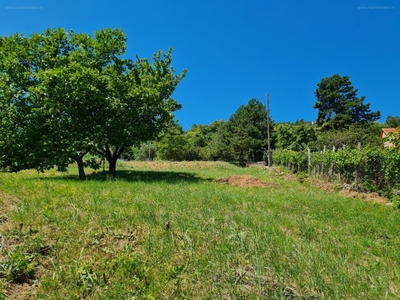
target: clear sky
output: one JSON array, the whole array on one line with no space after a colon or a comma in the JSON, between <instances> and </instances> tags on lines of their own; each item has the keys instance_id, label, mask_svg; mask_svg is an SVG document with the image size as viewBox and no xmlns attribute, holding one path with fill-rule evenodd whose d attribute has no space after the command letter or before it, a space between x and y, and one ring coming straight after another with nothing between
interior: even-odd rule
<instances>
[{"instance_id":1,"label":"clear sky","mask_svg":"<svg viewBox=\"0 0 400 300\"><path fill-rule=\"evenodd\" d=\"M381 123L386 120L387 115L400 116L400 0L282 0L278 1L262 0L116 0L112 1L42 0L0 0L0 35L10 35L17 32L29 35L34 32L41 32L48 27L60 27L77 32L92 33L102 28L121 28L126 32L128 39L127 57L149 57L159 49L167 50L171 45L174 49L172 62L177 73L185 68L189 71L172 97L184 106L175 116L186 131L194 124L209 124L216 120L228 120L240 105L245 104L253 97L265 103L265 93L270 92L271 118L277 122L303 120L315 121L318 112L314 107L316 86L320 79L334 74L347 75L358 90L358 96L366 96L365 103L370 103L373 111L380 110L382 114Z\"/></svg>"}]
</instances>

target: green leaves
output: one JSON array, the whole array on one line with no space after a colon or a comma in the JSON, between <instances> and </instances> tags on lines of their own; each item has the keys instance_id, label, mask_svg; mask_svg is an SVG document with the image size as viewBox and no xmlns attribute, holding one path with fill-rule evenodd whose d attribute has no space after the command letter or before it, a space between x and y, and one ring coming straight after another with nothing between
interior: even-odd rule
<instances>
[{"instance_id":1,"label":"green leaves","mask_svg":"<svg viewBox=\"0 0 400 300\"><path fill-rule=\"evenodd\" d=\"M365 95L357 98L357 90L352 86L348 76L341 76L337 74L330 77L324 78L317 84L318 87L315 92L317 99L314 108L318 109L317 125L325 130L340 129L345 129L354 123L363 123L372 122L380 118L380 111L371 112L370 108L370 104L364 104Z\"/></svg>"},{"instance_id":2,"label":"green leaves","mask_svg":"<svg viewBox=\"0 0 400 300\"><path fill-rule=\"evenodd\" d=\"M2 167L19 166L14 170L33 167L47 168L55 165L63 167L71 160L76 160L79 164L87 153L99 155L107 159L115 171L115 163L125 149L135 144L154 138L173 121L173 112L182 107L171 97L177 85L185 75L185 69L180 75L176 75L172 66L172 47L168 52L158 51L152 56L152 61L136 57L136 61L123 58L126 50L126 35L121 29L102 29L95 33L94 37L88 34L68 32L60 29L48 29L42 34L32 34L28 39L21 35L0 38L0 52L3 58L0 62L0 106L6 109L1 113L9 117L3 119L1 129L0 154L11 153L1 163ZM80 173L84 178L83 165L80 165Z\"/></svg>"},{"instance_id":3,"label":"green leaves","mask_svg":"<svg viewBox=\"0 0 400 300\"><path fill-rule=\"evenodd\" d=\"M257 161L262 160L262 154L266 144L267 128L267 114L265 106L262 103L255 99L251 99L246 106L243 105L230 117L229 122L230 143L239 157L240 164L244 164L246 160Z\"/></svg>"},{"instance_id":4,"label":"green leaves","mask_svg":"<svg viewBox=\"0 0 400 300\"><path fill-rule=\"evenodd\" d=\"M362 185L365 190L376 191L390 195L394 190L399 189L400 177L400 148L396 147L391 149L367 148L360 150L350 148L340 149L336 151L316 152L311 152L311 169L316 170L320 170L321 175L327 175L331 177L334 174L341 174L342 179L347 183L352 183L356 181ZM273 152L273 160L275 164L289 166L293 172L307 172L308 162L307 151L295 151L283 149L278 149Z\"/></svg>"},{"instance_id":5,"label":"green leaves","mask_svg":"<svg viewBox=\"0 0 400 300\"><path fill-rule=\"evenodd\" d=\"M288 149L296 151L306 150L311 144L317 140L317 134L316 129L314 125L301 120L300 120L293 124L291 123L281 123L277 124L275 128L276 138L276 147L282 149Z\"/></svg>"}]
</instances>

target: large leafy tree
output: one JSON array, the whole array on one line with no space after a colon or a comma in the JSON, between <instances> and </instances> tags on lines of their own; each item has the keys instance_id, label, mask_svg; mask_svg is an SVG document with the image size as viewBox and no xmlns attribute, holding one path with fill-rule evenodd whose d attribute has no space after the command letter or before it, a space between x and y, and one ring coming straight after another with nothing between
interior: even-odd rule
<instances>
[{"instance_id":1,"label":"large leafy tree","mask_svg":"<svg viewBox=\"0 0 400 300\"><path fill-rule=\"evenodd\" d=\"M186 159L188 150L188 144L183 131L182 127L177 124L173 124L163 132L160 135L155 145L157 157L157 159L175 161L182 161Z\"/></svg>"},{"instance_id":2,"label":"large leafy tree","mask_svg":"<svg viewBox=\"0 0 400 300\"><path fill-rule=\"evenodd\" d=\"M229 161L235 161L235 152L230 143L230 138L231 136L229 130L229 122L222 120L218 121L215 121L209 125L210 138L209 139L206 146L201 149L201 158L204 160L211 160L218 161L216 160Z\"/></svg>"},{"instance_id":3,"label":"large leafy tree","mask_svg":"<svg viewBox=\"0 0 400 300\"><path fill-rule=\"evenodd\" d=\"M370 123L380 118L380 111L371 112L370 108L370 104L364 104L365 96L357 97L357 89L355 89L350 81L348 76L342 76L335 74L333 76L321 79L315 92L317 99L314 108L318 109L317 125L319 126L324 130L332 130L347 129L351 124L358 123Z\"/></svg>"},{"instance_id":4,"label":"large leafy tree","mask_svg":"<svg viewBox=\"0 0 400 300\"><path fill-rule=\"evenodd\" d=\"M193 125L185 134L189 146L187 160L203 160L207 161L212 160L221 160L232 161L232 150L228 143L228 122L223 120L217 120L208 125Z\"/></svg>"},{"instance_id":5,"label":"large leafy tree","mask_svg":"<svg viewBox=\"0 0 400 300\"><path fill-rule=\"evenodd\" d=\"M265 107L261 102L256 99L251 99L247 105L240 106L234 114L230 117L229 122L230 144L239 158L239 163L243 165L247 160L255 161L262 160L267 141L267 112Z\"/></svg>"},{"instance_id":6,"label":"large leafy tree","mask_svg":"<svg viewBox=\"0 0 400 300\"><path fill-rule=\"evenodd\" d=\"M3 166L12 167L17 170L34 166L42 168L56 165L65 168L72 159L78 163L80 177L85 179L83 158L88 152L99 155L108 161L110 174L115 175L117 160L127 148L144 141L154 139L173 119L173 112L181 107L175 100L170 98L175 88L185 74L176 75L171 65L172 59L172 49L168 52L159 51L153 55L152 62L136 57L135 61L123 58L126 48L126 38L121 29L107 29L98 31L92 36L80 33L67 32L63 29L48 29L44 33L31 35L28 39L18 34L0 39L0 53L4 59L0 60L0 101L7 114L1 130L9 133L0 143L2 156L8 158L2 160ZM11 156L8 151L11 146L15 151Z\"/></svg>"},{"instance_id":7,"label":"large leafy tree","mask_svg":"<svg viewBox=\"0 0 400 300\"><path fill-rule=\"evenodd\" d=\"M312 123L306 122L303 120L297 120L296 123L282 123L276 124L275 128L276 140L276 148L293 150L296 151L301 151L311 147L313 143L317 140L317 134L315 126Z\"/></svg>"},{"instance_id":8,"label":"large leafy tree","mask_svg":"<svg viewBox=\"0 0 400 300\"><path fill-rule=\"evenodd\" d=\"M133 144L137 144L143 141L155 140L158 134L173 124L173 112L182 107L170 97L178 84L185 75L185 70L180 75L176 75L172 66L172 49L167 53L159 51L153 55L151 64L147 59L137 59L134 63L126 62L125 69L113 69L111 75L112 81L111 92L109 96L112 102L111 109L106 113L107 121L99 132L101 133L96 138L96 153L106 158L110 166L110 173L114 174L117 160L125 150Z\"/></svg>"}]
</instances>

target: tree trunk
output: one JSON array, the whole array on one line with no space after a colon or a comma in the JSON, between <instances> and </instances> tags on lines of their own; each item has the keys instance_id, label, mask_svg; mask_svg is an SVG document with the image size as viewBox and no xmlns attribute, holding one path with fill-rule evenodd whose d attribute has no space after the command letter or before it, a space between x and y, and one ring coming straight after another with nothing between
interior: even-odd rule
<instances>
[{"instance_id":1,"label":"tree trunk","mask_svg":"<svg viewBox=\"0 0 400 300\"><path fill-rule=\"evenodd\" d=\"M80 157L76 157L75 159L77 163L78 167L79 175L79 179L82 180L86 180L86 177L84 167L83 158L82 156Z\"/></svg>"},{"instance_id":2,"label":"tree trunk","mask_svg":"<svg viewBox=\"0 0 400 300\"><path fill-rule=\"evenodd\" d=\"M111 178L115 178L116 176L116 165L117 161L121 156L124 150L124 147L116 147L113 154L107 143L106 148L107 152L106 150L107 155L106 158L109 163L109 175Z\"/></svg>"},{"instance_id":3,"label":"tree trunk","mask_svg":"<svg viewBox=\"0 0 400 300\"><path fill-rule=\"evenodd\" d=\"M101 148L95 151L100 155L100 156L105 157L109 164L109 175L112 179L116 177L116 165L117 161L121 156L124 151L125 148L122 146L116 146L113 152L111 148L107 143L104 148Z\"/></svg>"},{"instance_id":4,"label":"tree trunk","mask_svg":"<svg viewBox=\"0 0 400 300\"><path fill-rule=\"evenodd\" d=\"M107 159L107 160L109 164L109 175L111 178L115 178L116 176L116 165L118 158L113 156L108 158Z\"/></svg>"}]
</instances>

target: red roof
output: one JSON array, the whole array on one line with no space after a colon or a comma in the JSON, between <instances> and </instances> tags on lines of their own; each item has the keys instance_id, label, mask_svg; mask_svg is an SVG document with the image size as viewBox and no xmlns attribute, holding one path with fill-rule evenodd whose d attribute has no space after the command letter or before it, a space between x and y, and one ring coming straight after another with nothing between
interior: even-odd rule
<instances>
[{"instance_id":1,"label":"red roof","mask_svg":"<svg viewBox=\"0 0 400 300\"><path fill-rule=\"evenodd\" d=\"M390 133L394 133L398 132L399 129L397 128L382 128L381 132L380 137L381 138L387 137Z\"/></svg>"}]
</instances>

